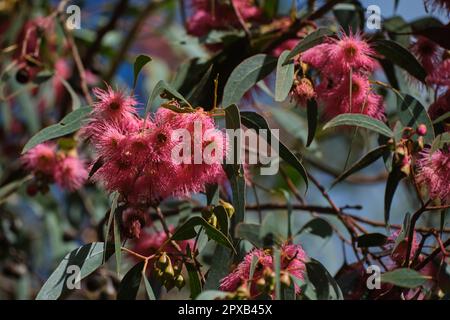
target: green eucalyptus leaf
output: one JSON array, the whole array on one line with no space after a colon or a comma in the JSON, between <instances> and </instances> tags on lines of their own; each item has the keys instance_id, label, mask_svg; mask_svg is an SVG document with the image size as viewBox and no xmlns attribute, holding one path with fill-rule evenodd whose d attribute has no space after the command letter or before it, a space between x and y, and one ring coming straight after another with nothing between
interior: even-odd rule
<instances>
[{"instance_id":1,"label":"green eucalyptus leaf","mask_svg":"<svg viewBox=\"0 0 450 320\"><path fill-rule=\"evenodd\" d=\"M137 87L136 86L137 80L140 72L145 65L151 61L152 61L152 58L146 55L142 55L142 54L138 56L137 56L134 63L134 71L133 88Z\"/></svg>"},{"instance_id":2,"label":"green eucalyptus leaf","mask_svg":"<svg viewBox=\"0 0 450 320\"><path fill-rule=\"evenodd\" d=\"M425 83L426 72L421 64L417 60L413 54L407 49L400 44L396 42L391 40L382 39L375 41L374 46L375 50L380 54L384 56L395 64L399 66L405 70L420 81Z\"/></svg>"},{"instance_id":3,"label":"green eucalyptus leaf","mask_svg":"<svg viewBox=\"0 0 450 320\"><path fill-rule=\"evenodd\" d=\"M226 83L222 100L222 105L225 107L238 103L245 93L258 82L263 79L275 69L277 63L277 59L269 55L263 54L257 54L241 62L232 72Z\"/></svg>"},{"instance_id":4,"label":"green eucalyptus leaf","mask_svg":"<svg viewBox=\"0 0 450 320\"><path fill-rule=\"evenodd\" d=\"M231 242L226 235L209 224L206 220L198 216L196 216L191 218L178 228L174 233L172 237L173 240L185 240L194 238L196 235L195 226L203 226L208 235L214 240L218 243L233 250L235 250Z\"/></svg>"},{"instance_id":5,"label":"green eucalyptus leaf","mask_svg":"<svg viewBox=\"0 0 450 320\"><path fill-rule=\"evenodd\" d=\"M289 52L288 50L284 50L278 59L276 70L275 95L275 101L282 102L287 98L292 86L294 79L294 61L289 61L285 65L284 62Z\"/></svg>"},{"instance_id":6,"label":"green eucalyptus leaf","mask_svg":"<svg viewBox=\"0 0 450 320\"><path fill-rule=\"evenodd\" d=\"M385 283L389 283L400 287L409 288L415 288L423 285L426 281L431 279L431 277L423 275L417 271L407 268L400 268L392 271L381 274L381 282Z\"/></svg>"},{"instance_id":7,"label":"green eucalyptus leaf","mask_svg":"<svg viewBox=\"0 0 450 320\"><path fill-rule=\"evenodd\" d=\"M143 268L146 261L141 261L132 267L125 275L121 281L118 290L117 296L117 300L135 300L138 292L143 274Z\"/></svg>"},{"instance_id":8,"label":"green eucalyptus leaf","mask_svg":"<svg viewBox=\"0 0 450 320\"><path fill-rule=\"evenodd\" d=\"M388 238L384 235L379 233L367 233L369 234L364 234L360 236L356 239L358 248L359 247L365 247L363 248L370 247L377 247L381 246L385 244Z\"/></svg>"},{"instance_id":9,"label":"green eucalyptus leaf","mask_svg":"<svg viewBox=\"0 0 450 320\"><path fill-rule=\"evenodd\" d=\"M22 154L26 152L41 143L70 134L80 129L83 124L83 120L87 118L92 110L92 107L80 107L67 115L58 123L47 127L38 132L27 142L22 151Z\"/></svg>"},{"instance_id":10,"label":"green eucalyptus leaf","mask_svg":"<svg viewBox=\"0 0 450 320\"><path fill-rule=\"evenodd\" d=\"M390 147L386 145L382 145L370 151L360 159L348 169L339 175L333 183L333 186L339 182L343 180L354 173L368 166L380 158L389 153Z\"/></svg>"},{"instance_id":11,"label":"green eucalyptus leaf","mask_svg":"<svg viewBox=\"0 0 450 320\"><path fill-rule=\"evenodd\" d=\"M344 126L355 126L365 128L369 130L374 131L380 134L384 135L388 137L393 137L393 133L391 129L385 124L379 120L377 120L366 115L360 114L347 113L345 114L341 114L330 120L323 128L324 130L335 127Z\"/></svg>"},{"instance_id":12,"label":"green eucalyptus leaf","mask_svg":"<svg viewBox=\"0 0 450 320\"><path fill-rule=\"evenodd\" d=\"M314 218L308 222L299 230L297 234L300 234L305 232L313 234L325 239L333 235L333 230L329 222L326 220L322 218Z\"/></svg>"},{"instance_id":13,"label":"green eucalyptus leaf","mask_svg":"<svg viewBox=\"0 0 450 320\"><path fill-rule=\"evenodd\" d=\"M37 295L36 300L55 300L68 293L71 291L67 284L73 280L77 278L77 270L79 267L79 279L82 280L96 270L103 264L104 244L101 242L94 242L80 247L67 254L58 266L44 284ZM106 255L107 258L111 257L112 251L108 248Z\"/></svg>"},{"instance_id":14,"label":"green eucalyptus leaf","mask_svg":"<svg viewBox=\"0 0 450 320\"><path fill-rule=\"evenodd\" d=\"M319 28L313 32L309 34L303 39L294 47L286 58L285 63L286 63L300 53L305 51L317 45L322 43L327 36L331 36L333 33L330 29L326 28Z\"/></svg>"}]
</instances>

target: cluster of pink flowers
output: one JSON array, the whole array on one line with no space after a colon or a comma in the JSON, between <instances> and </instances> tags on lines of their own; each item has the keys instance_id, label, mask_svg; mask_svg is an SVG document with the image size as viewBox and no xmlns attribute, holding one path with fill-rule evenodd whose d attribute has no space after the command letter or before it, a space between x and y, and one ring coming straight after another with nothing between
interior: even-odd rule
<instances>
[{"instance_id":1,"label":"cluster of pink flowers","mask_svg":"<svg viewBox=\"0 0 450 320\"><path fill-rule=\"evenodd\" d=\"M274 267L273 258L271 250L259 249L255 248L246 255L241 263L236 267L234 271L221 280L220 285L220 290L232 292L237 290L242 285L246 285L250 280L251 282L249 290L251 296L256 296L261 293L257 288L256 284L258 280L264 277L264 274L270 273L274 271ZM306 269L305 263L307 259L306 253L305 253L300 245L290 244L283 244L281 248L281 271L289 274L299 279L303 280ZM250 275L251 263L255 255L258 259L252 279L250 279ZM296 294L300 293L300 287L294 283Z\"/></svg>"},{"instance_id":2,"label":"cluster of pink flowers","mask_svg":"<svg viewBox=\"0 0 450 320\"><path fill-rule=\"evenodd\" d=\"M299 57L301 61L319 70L321 78L320 84L314 90L319 102L323 103L325 107L325 115L327 119L343 113L362 113L381 120L385 119L383 101L382 97L372 91L369 81L369 77L376 67L376 62L372 57L375 52L359 33L354 35L339 34L339 39L327 38L325 42L306 51ZM291 94L295 97L300 97L300 101L314 96L311 92L311 86L301 80L294 88Z\"/></svg>"},{"instance_id":3,"label":"cluster of pink flowers","mask_svg":"<svg viewBox=\"0 0 450 320\"><path fill-rule=\"evenodd\" d=\"M430 149L425 149L421 153L420 157L417 161L418 171L417 176L417 180L420 185L426 186L429 194L432 199L439 199L443 202L449 203L450 197L450 149L437 150L431 153Z\"/></svg>"},{"instance_id":4,"label":"cluster of pink flowers","mask_svg":"<svg viewBox=\"0 0 450 320\"><path fill-rule=\"evenodd\" d=\"M434 70L441 60L442 53L443 51L441 47L434 42L423 36L417 36L415 42L411 46L411 50L425 69L425 70L430 71Z\"/></svg>"},{"instance_id":5,"label":"cluster of pink flowers","mask_svg":"<svg viewBox=\"0 0 450 320\"><path fill-rule=\"evenodd\" d=\"M217 150L223 150L225 156L225 134L216 128L213 118L201 109L188 113L178 113L162 107L153 116L143 120L134 113L137 102L134 98L121 91L115 91L108 86L107 90L93 89L99 101L95 104L90 122L82 130L85 137L89 138L96 150L98 157L103 164L93 176L95 180L102 182L108 191L118 191L129 204L137 206L151 206L170 196L183 196L203 191L205 184L221 182L226 177L221 164L223 159L214 159L207 161L196 162L194 158L195 154L194 148L199 148L203 151L207 148ZM174 147L187 142L174 134L178 129L184 129L191 135L191 155L180 155L184 158L188 157L190 161L177 161L172 155ZM195 126L200 126L202 131L201 138L194 135Z\"/></svg>"},{"instance_id":6,"label":"cluster of pink flowers","mask_svg":"<svg viewBox=\"0 0 450 320\"><path fill-rule=\"evenodd\" d=\"M225 3L224 1L210 0L192 0L191 3L193 13L187 21L187 30L189 34L200 37L205 35L212 30L223 30L228 29L231 27L238 27L240 23L238 15L245 21L249 21L258 19L261 17L262 13L261 9L257 6L254 0L233 0L229 3Z\"/></svg>"},{"instance_id":7,"label":"cluster of pink flowers","mask_svg":"<svg viewBox=\"0 0 450 320\"><path fill-rule=\"evenodd\" d=\"M84 162L79 157L61 152L57 152L56 145L49 143L40 144L30 150L22 156L22 161L26 168L32 172L38 179L47 183L55 182L61 187L70 191L74 191L78 189L86 182L88 175Z\"/></svg>"}]
</instances>

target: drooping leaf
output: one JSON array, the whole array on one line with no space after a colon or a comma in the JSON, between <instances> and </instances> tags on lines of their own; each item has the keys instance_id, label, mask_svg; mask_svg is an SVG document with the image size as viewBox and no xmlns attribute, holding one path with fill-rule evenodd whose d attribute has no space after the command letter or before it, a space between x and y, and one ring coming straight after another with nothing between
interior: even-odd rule
<instances>
[{"instance_id":1,"label":"drooping leaf","mask_svg":"<svg viewBox=\"0 0 450 320\"><path fill-rule=\"evenodd\" d=\"M226 83L222 100L222 106L226 107L238 103L245 93L259 81L263 79L275 69L277 63L277 59L271 56L264 54L257 54L243 61L234 69Z\"/></svg>"},{"instance_id":2,"label":"drooping leaf","mask_svg":"<svg viewBox=\"0 0 450 320\"><path fill-rule=\"evenodd\" d=\"M413 289L420 286L428 280L432 278L424 275L414 270L409 268L400 268L381 274L381 282L385 283L389 283L400 287L409 288Z\"/></svg>"},{"instance_id":3,"label":"drooping leaf","mask_svg":"<svg viewBox=\"0 0 450 320\"><path fill-rule=\"evenodd\" d=\"M201 284L197 270L195 266L191 263L185 263L186 268L188 272L189 280L189 285L191 294L190 295L191 298L194 299L200 294L202 289Z\"/></svg>"},{"instance_id":4,"label":"drooping leaf","mask_svg":"<svg viewBox=\"0 0 450 320\"><path fill-rule=\"evenodd\" d=\"M305 51L317 45L322 43L327 36L331 36L333 33L330 29L326 28L319 28L313 32L309 34L303 39L294 47L286 58L285 63L300 53Z\"/></svg>"},{"instance_id":5,"label":"drooping leaf","mask_svg":"<svg viewBox=\"0 0 450 320\"><path fill-rule=\"evenodd\" d=\"M81 108L81 102L79 97L72 87L66 80L61 77L58 77L58 79L63 85L69 93L72 103L72 111L76 110L80 108Z\"/></svg>"},{"instance_id":6,"label":"drooping leaf","mask_svg":"<svg viewBox=\"0 0 450 320\"><path fill-rule=\"evenodd\" d=\"M353 114L347 113L345 114L341 114L330 120L323 128L324 130L335 127L342 126L355 126L365 128L372 131L379 133L388 137L393 137L393 133L391 129L387 125L380 121L363 114Z\"/></svg>"},{"instance_id":7,"label":"drooping leaf","mask_svg":"<svg viewBox=\"0 0 450 320\"><path fill-rule=\"evenodd\" d=\"M358 30L364 30L365 17L364 10L359 2L354 3L341 3L334 6L333 12L337 20L346 33L347 35L351 32L355 32Z\"/></svg>"},{"instance_id":8,"label":"drooping leaf","mask_svg":"<svg viewBox=\"0 0 450 320\"><path fill-rule=\"evenodd\" d=\"M386 242L387 238L385 235L378 233L367 233L369 234L364 234L358 237L357 240L357 246L366 248L367 247L376 247L384 245Z\"/></svg>"},{"instance_id":9,"label":"drooping leaf","mask_svg":"<svg viewBox=\"0 0 450 320\"><path fill-rule=\"evenodd\" d=\"M118 276L120 276L121 263L122 259L121 244L121 236L119 228L119 218L117 214L115 212L113 219L113 224L114 244L115 253L116 265L116 271Z\"/></svg>"},{"instance_id":10,"label":"drooping leaf","mask_svg":"<svg viewBox=\"0 0 450 320\"><path fill-rule=\"evenodd\" d=\"M217 205L219 200L219 189L218 184L207 184L205 187L206 191L207 205Z\"/></svg>"},{"instance_id":11,"label":"drooping leaf","mask_svg":"<svg viewBox=\"0 0 450 320\"><path fill-rule=\"evenodd\" d=\"M234 225L244 220L245 210L245 188L246 186L244 176L244 169L237 156L240 151L241 145L241 141L236 141L236 145L233 140L230 143L234 144L234 152L231 164L225 164L225 171L230 182L232 190L232 204L235 209ZM241 129L241 118L238 107L233 104L225 108L226 129L239 130Z\"/></svg>"},{"instance_id":12,"label":"drooping leaf","mask_svg":"<svg viewBox=\"0 0 450 320\"><path fill-rule=\"evenodd\" d=\"M420 102L410 95L407 95L403 97L397 96L397 104L399 115L400 122L406 127L410 127L416 129L420 124L424 124L427 128L427 132L424 138L424 142L431 144L434 139L434 131L432 122L425 108Z\"/></svg>"},{"instance_id":13,"label":"drooping leaf","mask_svg":"<svg viewBox=\"0 0 450 320\"><path fill-rule=\"evenodd\" d=\"M318 120L318 108L317 103L315 99L309 99L307 103L307 108L308 130L308 136L307 140L306 147L309 147L313 140L316 132Z\"/></svg>"},{"instance_id":14,"label":"drooping leaf","mask_svg":"<svg viewBox=\"0 0 450 320\"><path fill-rule=\"evenodd\" d=\"M100 267L103 263L104 244L101 242L94 242L80 247L67 254L58 266L50 276L40 290L36 298L38 300L55 300L61 297L62 295L71 291L67 284L77 278L76 271L77 271L76 267L79 267L79 279L82 280ZM113 251L108 248L106 256L109 258Z\"/></svg>"},{"instance_id":15,"label":"drooping leaf","mask_svg":"<svg viewBox=\"0 0 450 320\"><path fill-rule=\"evenodd\" d=\"M254 273L256 269L257 265L259 261L259 257L257 255L253 255L252 258L250 266L249 277L250 281L254 280L253 279Z\"/></svg>"},{"instance_id":16,"label":"drooping leaf","mask_svg":"<svg viewBox=\"0 0 450 320\"><path fill-rule=\"evenodd\" d=\"M141 261L132 267L125 275L121 281L118 290L117 296L117 300L135 300L139 289L143 274L144 261Z\"/></svg>"},{"instance_id":17,"label":"drooping leaf","mask_svg":"<svg viewBox=\"0 0 450 320\"><path fill-rule=\"evenodd\" d=\"M404 177L403 173L398 169L400 168L393 167L392 171L389 173L388 178L386 184L384 206L384 217L386 224L389 224L390 215L390 211L391 205L394 195L399 183Z\"/></svg>"},{"instance_id":18,"label":"drooping leaf","mask_svg":"<svg viewBox=\"0 0 450 320\"><path fill-rule=\"evenodd\" d=\"M325 239L329 237L333 234L333 230L329 222L326 220L322 218L314 218L308 222L299 230L297 234L299 234L304 233L304 232L313 234Z\"/></svg>"},{"instance_id":19,"label":"drooping leaf","mask_svg":"<svg viewBox=\"0 0 450 320\"><path fill-rule=\"evenodd\" d=\"M420 81L425 82L426 72L422 66L410 51L398 43L391 40L382 39L375 41L374 46L375 50L380 54L381 54L391 61L405 70Z\"/></svg>"},{"instance_id":20,"label":"drooping leaf","mask_svg":"<svg viewBox=\"0 0 450 320\"><path fill-rule=\"evenodd\" d=\"M85 120L93 109L90 107L80 107L67 115L58 123L47 127L38 132L27 142L22 151L22 154L39 144L47 141L53 139L61 137L74 132L80 129L84 120Z\"/></svg>"},{"instance_id":21,"label":"drooping leaf","mask_svg":"<svg viewBox=\"0 0 450 320\"><path fill-rule=\"evenodd\" d=\"M118 200L120 195L119 192L115 191L110 195L111 201L111 205L109 214L106 226L105 240L104 244L105 248L104 253L104 259L106 258L105 253L106 255L106 248L108 244L109 233L110 233L115 214L115 212L118 206Z\"/></svg>"},{"instance_id":22,"label":"drooping leaf","mask_svg":"<svg viewBox=\"0 0 450 320\"><path fill-rule=\"evenodd\" d=\"M145 275L143 275L143 278L146 291L147 295L149 300L156 300L156 298L153 290L150 283Z\"/></svg>"},{"instance_id":23,"label":"drooping leaf","mask_svg":"<svg viewBox=\"0 0 450 320\"><path fill-rule=\"evenodd\" d=\"M309 283L313 286L316 297L319 300L343 300L343 296L340 287L331 275L321 263L315 259L311 259L310 261L306 263L307 277Z\"/></svg>"},{"instance_id":24,"label":"drooping leaf","mask_svg":"<svg viewBox=\"0 0 450 320\"><path fill-rule=\"evenodd\" d=\"M354 164L336 178L332 185L334 185L343 180L354 173L368 166L377 160L384 155L389 153L389 146L383 145L372 150L361 158Z\"/></svg>"},{"instance_id":25,"label":"drooping leaf","mask_svg":"<svg viewBox=\"0 0 450 320\"><path fill-rule=\"evenodd\" d=\"M134 70L133 89L134 87L135 89L138 77L138 76L143 67L152 60L150 56L144 55L140 54L142 55L137 56L134 63Z\"/></svg>"},{"instance_id":26,"label":"drooping leaf","mask_svg":"<svg viewBox=\"0 0 450 320\"><path fill-rule=\"evenodd\" d=\"M275 278L275 300L280 300L281 298L281 283L280 279L281 275L281 254L280 249L276 248L274 248L273 253L273 257L274 263L273 261L274 266Z\"/></svg>"},{"instance_id":27,"label":"drooping leaf","mask_svg":"<svg viewBox=\"0 0 450 320\"><path fill-rule=\"evenodd\" d=\"M275 96L275 101L282 102L287 98L292 86L294 79L294 61L289 61L285 64L284 62L289 52L288 50L284 50L278 59L276 70Z\"/></svg>"},{"instance_id":28,"label":"drooping leaf","mask_svg":"<svg viewBox=\"0 0 450 320\"><path fill-rule=\"evenodd\" d=\"M229 226L230 224L229 217L225 209L222 205L216 205L213 210L216 217L217 217L217 221L218 227L219 227L221 232L228 236L229 234Z\"/></svg>"},{"instance_id":29,"label":"drooping leaf","mask_svg":"<svg viewBox=\"0 0 450 320\"><path fill-rule=\"evenodd\" d=\"M206 220L198 216L196 216L191 218L178 228L174 233L172 237L173 240L185 240L194 238L196 235L195 226L203 226L208 235L214 240L218 243L233 250L235 250L231 242L223 233L212 226Z\"/></svg>"},{"instance_id":30,"label":"drooping leaf","mask_svg":"<svg viewBox=\"0 0 450 320\"><path fill-rule=\"evenodd\" d=\"M211 65L204 74L195 88L190 94L190 95L185 96L193 103L195 103L195 101L199 101L201 96L203 93L207 85L211 75L212 69L213 66Z\"/></svg>"},{"instance_id":31,"label":"drooping leaf","mask_svg":"<svg viewBox=\"0 0 450 320\"><path fill-rule=\"evenodd\" d=\"M153 103L158 96L164 93L165 93L170 97L172 97L182 102L188 106L191 107L191 106L187 100L174 88L169 84L166 82L162 80L160 80L155 86L150 96L146 106L145 112L145 116L147 116L153 104Z\"/></svg>"},{"instance_id":32,"label":"drooping leaf","mask_svg":"<svg viewBox=\"0 0 450 320\"><path fill-rule=\"evenodd\" d=\"M406 240L408 236L411 224L411 213L407 212L404 217L402 224L402 226L395 240L394 246L392 249L392 253L396 252L396 251L400 244L401 244L408 240Z\"/></svg>"}]
</instances>

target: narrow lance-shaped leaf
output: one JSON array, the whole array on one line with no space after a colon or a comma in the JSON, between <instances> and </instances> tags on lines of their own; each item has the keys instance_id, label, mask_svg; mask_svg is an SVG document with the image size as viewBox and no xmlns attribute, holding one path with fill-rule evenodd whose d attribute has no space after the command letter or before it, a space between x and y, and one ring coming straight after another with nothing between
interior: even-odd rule
<instances>
[{"instance_id":1,"label":"narrow lance-shaped leaf","mask_svg":"<svg viewBox=\"0 0 450 320\"><path fill-rule=\"evenodd\" d=\"M55 300L59 298L64 294L67 293L76 288L76 284L72 280L82 280L93 272L103 264L104 243L100 242L95 242L80 247L67 254L58 266L43 285L36 298L38 300ZM105 257L109 258L113 251L108 249ZM73 277L77 271L79 276L80 277ZM73 287L66 285L70 283Z\"/></svg>"},{"instance_id":2,"label":"narrow lance-shaped leaf","mask_svg":"<svg viewBox=\"0 0 450 320\"><path fill-rule=\"evenodd\" d=\"M241 62L232 72L225 85L222 104L225 107L238 103L245 93L259 81L261 80L271 73L275 68L277 63L277 59L271 56L264 54L257 54Z\"/></svg>"},{"instance_id":3,"label":"narrow lance-shaped leaf","mask_svg":"<svg viewBox=\"0 0 450 320\"><path fill-rule=\"evenodd\" d=\"M385 235L378 233L370 233L368 234L364 234L358 237L357 240L357 246L360 247L373 247L385 245L387 238Z\"/></svg>"},{"instance_id":4,"label":"narrow lance-shaped leaf","mask_svg":"<svg viewBox=\"0 0 450 320\"><path fill-rule=\"evenodd\" d=\"M106 249L107 245L109 236L109 232L110 232L115 213L116 210L118 205L118 200L120 195L119 192L116 191L112 193L110 197L111 199L111 207L109 213L108 219L106 227L105 241L104 244L105 248ZM105 254L106 252L106 250L105 250Z\"/></svg>"},{"instance_id":5,"label":"narrow lance-shaped leaf","mask_svg":"<svg viewBox=\"0 0 450 320\"><path fill-rule=\"evenodd\" d=\"M148 277L144 274L144 270L143 273L143 278L146 291L147 295L149 300L156 300L156 298L153 290L150 283L147 278Z\"/></svg>"},{"instance_id":6,"label":"narrow lance-shaped leaf","mask_svg":"<svg viewBox=\"0 0 450 320\"><path fill-rule=\"evenodd\" d=\"M170 95L186 104L188 107L192 108L192 107L188 101L174 88L169 84L162 80L160 80L155 86L148 100L145 111L145 116L147 116L156 98L163 93L166 92Z\"/></svg>"},{"instance_id":7,"label":"narrow lance-shaped leaf","mask_svg":"<svg viewBox=\"0 0 450 320\"><path fill-rule=\"evenodd\" d=\"M135 300L138 292L143 274L142 272L145 262L141 261L132 267L125 275L120 283L117 295L117 300Z\"/></svg>"},{"instance_id":8,"label":"narrow lance-shaped leaf","mask_svg":"<svg viewBox=\"0 0 450 320\"><path fill-rule=\"evenodd\" d=\"M204 219L201 217L197 216L191 218L178 228L174 233L172 237L173 240L185 240L194 238L196 236L195 227L200 225L204 227L208 235L214 240L218 243L233 250L235 250L230 240L220 231L215 228L211 225Z\"/></svg>"},{"instance_id":9,"label":"narrow lance-shaped leaf","mask_svg":"<svg viewBox=\"0 0 450 320\"><path fill-rule=\"evenodd\" d=\"M355 126L365 128L372 131L379 133L388 137L393 137L393 133L391 129L387 125L380 121L363 114L352 114L348 113L342 114L337 116L324 125L324 130L335 127L342 126Z\"/></svg>"},{"instance_id":10,"label":"narrow lance-shaped leaf","mask_svg":"<svg viewBox=\"0 0 450 320\"><path fill-rule=\"evenodd\" d=\"M121 244L121 236L119 228L119 218L117 214L118 213L115 213L113 218L114 242L115 253L116 263L116 267L117 275L120 276L121 263L122 259Z\"/></svg>"},{"instance_id":11,"label":"narrow lance-shaped leaf","mask_svg":"<svg viewBox=\"0 0 450 320\"><path fill-rule=\"evenodd\" d=\"M396 269L392 271L381 274L381 282L385 283L389 283L400 287L409 288L415 288L425 283L426 281L431 279L431 277L423 275L417 271L407 268L399 268L401 269Z\"/></svg>"},{"instance_id":12,"label":"narrow lance-shaped leaf","mask_svg":"<svg viewBox=\"0 0 450 320\"><path fill-rule=\"evenodd\" d=\"M393 166L393 170L389 173L388 178L386 184L385 194L384 207L384 217L386 224L389 224L391 204L396 190L400 181L402 180L404 176L402 172L397 168Z\"/></svg>"},{"instance_id":13,"label":"narrow lance-shaped leaf","mask_svg":"<svg viewBox=\"0 0 450 320\"><path fill-rule=\"evenodd\" d=\"M307 277L309 282L314 286L315 292L317 299L322 300L342 300L343 296L341 290L339 286L331 275L321 263L315 259L311 259L310 261L306 263Z\"/></svg>"},{"instance_id":14,"label":"narrow lance-shaped leaf","mask_svg":"<svg viewBox=\"0 0 450 320\"><path fill-rule=\"evenodd\" d=\"M87 118L92 110L92 107L82 107L73 111L67 115L58 123L47 127L38 132L27 142L22 151L22 154L39 144L47 141L53 139L61 137L74 132L80 129L82 125L83 120Z\"/></svg>"},{"instance_id":15,"label":"narrow lance-shaped leaf","mask_svg":"<svg viewBox=\"0 0 450 320\"><path fill-rule=\"evenodd\" d=\"M345 171L338 177L336 179L333 183L332 186L343 180L354 173L368 166L374 162L381 157L389 152L389 146L385 145L382 145L372 150L361 158L353 165L348 169Z\"/></svg>"},{"instance_id":16,"label":"narrow lance-shaped leaf","mask_svg":"<svg viewBox=\"0 0 450 320\"><path fill-rule=\"evenodd\" d=\"M294 65L293 61L288 61L288 63L284 64L285 59L289 53L289 50L284 50L278 59L276 71L275 96L275 101L279 102L283 101L287 98L292 86L294 79Z\"/></svg>"},{"instance_id":17,"label":"narrow lance-shaped leaf","mask_svg":"<svg viewBox=\"0 0 450 320\"><path fill-rule=\"evenodd\" d=\"M275 300L280 300L281 298L281 280L280 282L281 274L281 256L280 249L276 248L275 248L273 253L275 277Z\"/></svg>"},{"instance_id":18,"label":"narrow lance-shaped leaf","mask_svg":"<svg viewBox=\"0 0 450 320\"><path fill-rule=\"evenodd\" d=\"M197 268L196 267L193 262L187 262L186 261L185 266L187 270L189 278L189 285L191 293L190 298L194 299L201 293L202 289L201 281L200 281ZM187 254L191 259L192 261L192 254L189 246L188 244L187 250Z\"/></svg>"},{"instance_id":19,"label":"narrow lance-shaped leaf","mask_svg":"<svg viewBox=\"0 0 450 320\"><path fill-rule=\"evenodd\" d=\"M298 54L307 50L323 42L326 36L331 36L333 33L330 29L326 28L320 28L315 31L311 33L308 35L303 39L294 47L286 58L285 63L287 62Z\"/></svg>"},{"instance_id":20,"label":"narrow lance-shaped leaf","mask_svg":"<svg viewBox=\"0 0 450 320\"><path fill-rule=\"evenodd\" d=\"M395 41L382 39L381 40L377 40L374 44L376 51L384 56L391 61L405 70L413 76L422 82L425 82L426 72L422 66L410 51Z\"/></svg>"},{"instance_id":21,"label":"narrow lance-shaped leaf","mask_svg":"<svg viewBox=\"0 0 450 320\"><path fill-rule=\"evenodd\" d=\"M315 218L306 223L298 232L297 234L302 234L300 233L307 232L313 234L325 239L329 237L333 234L333 230L329 222L326 220L322 218Z\"/></svg>"},{"instance_id":22,"label":"narrow lance-shaped leaf","mask_svg":"<svg viewBox=\"0 0 450 320\"><path fill-rule=\"evenodd\" d=\"M134 63L134 70L133 89L134 87L135 89L138 77L138 76L143 67L152 60L151 57L144 55L140 54L142 55L137 56Z\"/></svg>"},{"instance_id":23,"label":"narrow lance-shaped leaf","mask_svg":"<svg viewBox=\"0 0 450 320\"><path fill-rule=\"evenodd\" d=\"M317 103L315 99L311 99L307 101L307 109L308 131L308 135L307 140L306 147L309 147L313 140L316 132L318 120L318 108Z\"/></svg>"},{"instance_id":24,"label":"narrow lance-shaped leaf","mask_svg":"<svg viewBox=\"0 0 450 320\"><path fill-rule=\"evenodd\" d=\"M72 101L72 111L79 109L81 107L81 103L80 99L77 94L69 83L63 78L59 76L58 77L58 81L60 81L69 93L70 96Z\"/></svg>"},{"instance_id":25,"label":"narrow lance-shaped leaf","mask_svg":"<svg viewBox=\"0 0 450 320\"><path fill-rule=\"evenodd\" d=\"M230 141L230 143L234 145L234 154L230 155L232 157L232 164L225 164L225 170L230 182L232 190L232 202L235 212L234 224L238 223L244 220L245 210L245 183L243 167L239 158L238 160L238 154L240 154L241 142L238 137L235 145L235 141ZM235 105L231 105L225 109L226 129L241 130L241 118L238 107Z\"/></svg>"}]
</instances>

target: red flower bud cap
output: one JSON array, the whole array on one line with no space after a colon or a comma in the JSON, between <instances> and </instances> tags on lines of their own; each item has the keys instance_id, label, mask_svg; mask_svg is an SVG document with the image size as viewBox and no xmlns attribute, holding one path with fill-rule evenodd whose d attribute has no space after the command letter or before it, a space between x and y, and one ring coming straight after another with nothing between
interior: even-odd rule
<instances>
[{"instance_id":1,"label":"red flower bud cap","mask_svg":"<svg viewBox=\"0 0 450 320\"><path fill-rule=\"evenodd\" d=\"M425 136L427 132L427 128L425 124L420 124L417 129L417 131L416 131L419 136Z\"/></svg>"}]
</instances>

